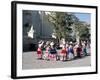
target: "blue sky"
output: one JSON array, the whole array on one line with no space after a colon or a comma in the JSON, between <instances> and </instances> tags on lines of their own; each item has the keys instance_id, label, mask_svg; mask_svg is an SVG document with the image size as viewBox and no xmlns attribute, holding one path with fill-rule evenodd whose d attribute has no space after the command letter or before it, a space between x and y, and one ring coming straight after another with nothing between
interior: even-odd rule
<instances>
[{"instance_id":1,"label":"blue sky","mask_svg":"<svg viewBox=\"0 0 100 80\"><path fill-rule=\"evenodd\" d=\"M74 13L79 19L80 21L84 21L90 24L91 23L90 19L91 21L91 14L89 13Z\"/></svg>"}]
</instances>

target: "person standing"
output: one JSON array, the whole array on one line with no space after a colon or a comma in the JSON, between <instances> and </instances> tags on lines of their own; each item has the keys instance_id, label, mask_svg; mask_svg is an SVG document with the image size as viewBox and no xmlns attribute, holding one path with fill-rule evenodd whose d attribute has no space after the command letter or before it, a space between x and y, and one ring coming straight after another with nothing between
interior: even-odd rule
<instances>
[{"instance_id":1,"label":"person standing","mask_svg":"<svg viewBox=\"0 0 100 80\"><path fill-rule=\"evenodd\" d=\"M80 44L78 44L77 51L77 57L80 58L83 56L81 55L82 53L82 48Z\"/></svg>"},{"instance_id":2,"label":"person standing","mask_svg":"<svg viewBox=\"0 0 100 80\"><path fill-rule=\"evenodd\" d=\"M73 47L71 43L68 48L68 60L72 60L74 57Z\"/></svg>"},{"instance_id":3,"label":"person standing","mask_svg":"<svg viewBox=\"0 0 100 80\"><path fill-rule=\"evenodd\" d=\"M57 51L54 45L50 45L50 60L57 60Z\"/></svg>"},{"instance_id":4,"label":"person standing","mask_svg":"<svg viewBox=\"0 0 100 80\"><path fill-rule=\"evenodd\" d=\"M86 48L87 55L90 55L91 51L90 47L90 43L88 42L87 41Z\"/></svg>"},{"instance_id":5,"label":"person standing","mask_svg":"<svg viewBox=\"0 0 100 80\"><path fill-rule=\"evenodd\" d=\"M66 46L64 45L63 44L60 56L60 59L61 61L65 61L66 59Z\"/></svg>"},{"instance_id":6,"label":"person standing","mask_svg":"<svg viewBox=\"0 0 100 80\"><path fill-rule=\"evenodd\" d=\"M78 44L76 42L73 48L74 52L74 58L77 58L77 52Z\"/></svg>"},{"instance_id":7,"label":"person standing","mask_svg":"<svg viewBox=\"0 0 100 80\"><path fill-rule=\"evenodd\" d=\"M42 59L42 54L43 54L42 50L42 46L44 42L42 41L41 40L38 44L38 45L37 53L38 59Z\"/></svg>"},{"instance_id":8,"label":"person standing","mask_svg":"<svg viewBox=\"0 0 100 80\"><path fill-rule=\"evenodd\" d=\"M45 59L50 60L50 56L49 58L50 54L50 46L49 44L46 48L45 55Z\"/></svg>"},{"instance_id":9,"label":"person standing","mask_svg":"<svg viewBox=\"0 0 100 80\"><path fill-rule=\"evenodd\" d=\"M81 43L82 45L82 52L85 57L87 55L86 48L86 42L85 41Z\"/></svg>"}]
</instances>

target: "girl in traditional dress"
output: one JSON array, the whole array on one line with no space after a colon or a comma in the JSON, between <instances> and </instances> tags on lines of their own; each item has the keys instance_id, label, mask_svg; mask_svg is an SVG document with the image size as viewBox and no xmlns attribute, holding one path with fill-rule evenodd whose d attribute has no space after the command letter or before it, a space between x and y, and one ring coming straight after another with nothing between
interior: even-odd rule
<instances>
[{"instance_id":1,"label":"girl in traditional dress","mask_svg":"<svg viewBox=\"0 0 100 80\"><path fill-rule=\"evenodd\" d=\"M87 55L86 48L86 42L84 42L86 41L82 42L82 50L83 56L86 56Z\"/></svg>"},{"instance_id":2,"label":"girl in traditional dress","mask_svg":"<svg viewBox=\"0 0 100 80\"><path fill-rule=\"evenodd\" d=\"M65 61L66 59L66 46L64 44L62 47L60 58L60 60Z\"/></svg>"},{"instance_id":3,"label":"girl in traditional dress","mask_svg":"<svg viewBox=\"0 0 100 80\"><path fill-rule=\"evenodd\" d=\"M50 57L49 55L50 59L51 60L58 60L56 59L57 55L57 52L53 42L52 43L50 46L51 46L50 49Z\"/></svg>"},{"instance_id":4,"label":"girl in traditional dress","mask_svg":"<svg viewBox=\"0 0 100 80\"><path fill-rule=\"evenodd\" d=\"M87 43L86 48L87 55L90 55L91 52L90 47L90 43Z\"/></svg>"},{"instance_id":5,"label":"girl in traditional dress","mask_svg":"<svg viewBox=\"0 0 100 80\"><path fill-rule=\"evenodd\" d=\"M77 52L78 44L76 43L73 48L74 52L74 58L77 58Z\"/></svg>"},{"instance_id":6,"label":"girl in traditional dress","mask_svg":"<svg viewBox=\"0 0 100 80\"><path fill-rule=\"evenodd\" d=\"M74 58L73 47L71 43L68 48L68 60L70 60Z\"/></svg>"},{"instance_id":7,"label":"girl in traditional dress","mask_svg":"<svg viewBox=\"0 0 100 80\"><path fill-rule=\"evenodd\" d=\"M42 41L40 41L38 45L37 53L38 59L42 59L42 48L41 48L44 42Z\"/></svg>"},{"instance_id":8,"label":"girl in traditional dress","mask_svg":"<svg viewBox=\"0 0 100 80\"><path fill-rule=\"evenodd\" d=\"M47 45L45 53L43 56L44 59L49 60L50 59L49 55L50 57L50 45Z\"/></svg>"},{"instance_id":9,"label":"girl in traditional dress","mask_svg":"<svg viewBox=\"0 0 100 80\"><path fill-rule=\"evenodd\" d=\"M80 58L82 57L82 46L78 44L77 51L77 57Z\"/></svg>"}]
</instances>

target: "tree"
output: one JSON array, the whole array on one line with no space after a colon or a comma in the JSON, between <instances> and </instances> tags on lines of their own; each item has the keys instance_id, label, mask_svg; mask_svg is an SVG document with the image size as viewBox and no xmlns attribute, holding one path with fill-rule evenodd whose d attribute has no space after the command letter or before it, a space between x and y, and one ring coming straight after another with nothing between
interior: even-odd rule
<instances>
[{"instance_id":1,"label":"tree","mask_svg":"<svg viewBox=\"0 0 100 80\"><path fill-rule=\"evenodd\" d=\"M49 21L54 25L55 32L58 40L59 40L60 42L61 38L67 39L67 36L68 38L71 31L72 33L72 30L70 26L73 24L72 16L73 15L68 13L62 12L49 12L48 17Z\"/></svg>"},{"instance_id":2,"label":"tree","mask_svg":"<svg viewBox=\"0 0 100 80\"><path fill-rule=\"evenodd\" d=\"M74 14L75 13L71 13L67 12L69 13L65 12L49 12L48 17L49 20L54 26L56 36L59 41L62 39L60 38L64 38L66 40L73 40L71 38L71 36L72 38L71 33L73 33L73 30L75 32L75 36L73 36L77 38L75 39L78 41L81 39L89 39L90 35L89 31L90 31L89 27L91 26L89 25L85 22L80 21Z\"/></svg>"},{"instance_id":3,"label":"tree","mask_svg":"<svg viewBox=\"0 0 100 80\"><path fill-rule=\"evenodd\" d=\"M84 22L79 21L75 23L75 30L77 34L76 35L77 37L75 38L79 37L79 38L78 42L81 38L82 40L89 39L90 39L90 25L89 25L85 22Z\"/></svg>"},{"instance_id":4,"label":"tree","mask_svg":"<svg viewBox=\"0 0 100 80\"><path fill-rule=\"evenodd\" d=\"M82 28L81 28L79 36L80 36L80 39L85 40L89 40L90 38L90 30L89 27L91 26L86 24L85 26L84 23Z\"/></svg>"}]
</instances>

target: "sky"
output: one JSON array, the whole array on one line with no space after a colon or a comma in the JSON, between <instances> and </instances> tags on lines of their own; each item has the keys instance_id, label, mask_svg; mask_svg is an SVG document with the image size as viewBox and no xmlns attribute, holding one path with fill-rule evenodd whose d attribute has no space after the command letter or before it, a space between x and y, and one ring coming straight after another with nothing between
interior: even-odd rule
<instances>
[{"instance_id":1,"label":"sky","mask_svg":"<svg viewBox=\"0 0 100 80\"><path fill-rule=\"evenodd\" d=\"M76 17L78 17L80 21L84 21L90 24L91 23L90 19L91 21L91 14L89 13L75 13Z\"/></svg>"}]
</instances>

